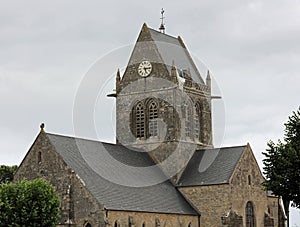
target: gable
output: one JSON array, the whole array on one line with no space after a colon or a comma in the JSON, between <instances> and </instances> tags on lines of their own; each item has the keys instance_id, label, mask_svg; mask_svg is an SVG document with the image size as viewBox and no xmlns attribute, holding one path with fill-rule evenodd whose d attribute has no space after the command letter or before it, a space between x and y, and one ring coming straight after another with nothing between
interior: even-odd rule
<instances>
[{"instance_id":1,"label":"gable","mask_svg":"<svg viewBox=\"0 0 300 227\"><path fill-rule=\"evenodd\" d=\"M229 183L231 177L246 147L247 146L237 146L239 147L216 148L196 151L189 162L177 186L185 186L208 185Z\"/></svg>"},{"instance_id":2,"label":"gable","mask_svg":"<svg viewBox=\"0 0 300 227\"><path fill-rule=\"evenodd\" d=\"M239 183L246 184L252 184L261 185L261 184L264 180L265 179L261 171L253 152L249 144L246 145L245 151L239 161L230 179L230 183L235 184Z\"/></svg>"}]
</instances>

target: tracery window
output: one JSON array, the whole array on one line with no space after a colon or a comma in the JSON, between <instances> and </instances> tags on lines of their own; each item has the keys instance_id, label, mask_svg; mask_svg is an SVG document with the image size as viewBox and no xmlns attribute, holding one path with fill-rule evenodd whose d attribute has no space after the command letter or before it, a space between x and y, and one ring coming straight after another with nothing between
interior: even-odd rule
<instances>
[{"instance_id":1,"label":"tracery window","mask_svg":"<svg viewBox=\"0 0 300 227\"><path fill-rule=\"evenodd\" d=\"M148 107L149 117L149 136L157 136L158 134L158 124L157 120L158 116L158 110L157 103L153 100L152 99L149 103Z\"/></svg>"},{"instance_id":2,"label":"tracery window","mask_svg":"<svg viewBox=\"0 0 300 227\"><path fill-rule=\"evenodd\" d=\"M197 102L195 106L195 111L196 109L194 116L194 137L199 139L200 141L200 104Z\"/></svg>"},{"instance_id":3,"label":"tracery window","mask_svg":"<svg viewBox=\"0 0 300 227\"><path fill-rule=\"evenodd\" d=\"M150 99L149 99L137 102L132 108L131 123L131 129L134 136L141 139L144 138L154 137L158 136L158 118L159 112L158 114L159 106L157 100L153 98L152 98Z\"/></svg>"},{"instance_id":4,"label":"tracery window","mask_svg":"<svg viewBox=\"0 0 300 227\"><path fill-rule=\"evenodd\" d=\"M255 218L253 206L252 202L248 201L246 205L246 227L255 227Z\"/></svg>"},{"instance_id":5,"label":"tracery window","mask_svg":"<svg viewBox=\"0 0 300 227\"><path fill-rule=\"evenodd\" d=\"M135 136L138 138L142 138L145 137L145 115L144 106L140 101L135 107L135 118L136 122L135 126L136 130Z\"/></svg>"},{"instance_id":6,"label":"tracery window","mask_svg":"<svg viewBox=\"0 0 300 227\"><path fill-rule=\"evenodd\" d=\"M191 139L192 135L191 133L192 129L192 124L193 120L192 111L191 105L187 104L189 105L186 105L186 111L185 126L185 133L186 137L190 137Z\"/></svg>"}]
</instances>

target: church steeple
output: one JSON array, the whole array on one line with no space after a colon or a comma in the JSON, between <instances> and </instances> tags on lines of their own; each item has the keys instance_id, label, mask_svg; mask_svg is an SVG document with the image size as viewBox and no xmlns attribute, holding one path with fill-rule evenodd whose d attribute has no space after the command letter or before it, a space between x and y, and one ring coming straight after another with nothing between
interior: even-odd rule
<instances>
[{"instance_id":1,"label":"church steeple","mask_svg":"<svg viewBox=\"0 0 300 227\"><path fill-rule=\"evenodd\" d=\"M146 150L156 163L161 163L175 152L177 156L175 160L162 167L167 175L174 176L174 182L176 182L184 168L186 163L197 148L213 147L210 139L212 134L211 127L211 110L210 105L207 100L210 100L210 79L208 76L206 85L181 38L173 37L157 31L150 28L144 23L132 53L125 71L121 78L119 69L116 76L116 91L117 95L116 104L117 114L116 112L117 140L119 143L140 149Z\"/></svg>"}]
</instances>

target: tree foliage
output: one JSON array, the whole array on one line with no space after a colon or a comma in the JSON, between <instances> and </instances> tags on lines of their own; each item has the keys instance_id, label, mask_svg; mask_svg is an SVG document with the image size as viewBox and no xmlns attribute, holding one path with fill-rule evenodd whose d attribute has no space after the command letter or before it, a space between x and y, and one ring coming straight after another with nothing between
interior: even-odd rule
<instances>
[{"instance_id":1,"label":"tree foliage","mask_svg":"<svg viewBox=\"0 0 300 227\"><path fill-rule=\"evenodd\" d=\"M16 165L12 166L1 165L0 168L0 184L5 183L12 182L13 180L14 173L15 173L18 167Z\"/></svg>"},{"instance_id":2,"label":"tree foliage","mask_svg":"<svg viewBox=\"0 0 300 227\"><path fill-rule=\"evenodd\" d=\"M264 183L265 188L272 191L276 196L282 196L284 207L288 214L289 209L289 205L291 201L293 206L300 208L300 106L298 111L294 112L288 119L288 120L285 124L284 142L278 141L277 145L273 141L269 141L267 151L262 153L267 157L263 160L264 166L264 173L267 179Z\"/></svg>"},{"instance_id":3,"label":"tree foliage","mask_svg":"<svg viewBox=\"0 0 300 227\"><path fill-rule=\"evenodd\" d=\"M28 226L37 227L44 226L51 227L57 226L60 215L59 212L60 201L52 185L46 181L42 179L35 179L37 180L29 181L24 180L16 183L3 183L0 187L0 226L12 227L23 226Z\"/></svg>"}]
</instances>

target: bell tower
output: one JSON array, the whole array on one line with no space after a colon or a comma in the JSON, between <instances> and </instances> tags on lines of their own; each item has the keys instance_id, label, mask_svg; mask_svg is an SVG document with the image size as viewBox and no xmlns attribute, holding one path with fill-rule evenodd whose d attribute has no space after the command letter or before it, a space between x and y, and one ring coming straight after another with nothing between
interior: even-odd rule
<instances>
[{"instance_id":1,"label":"bell tower","mask_svg":"<svg viewBox=\"0 0 300 227\"><path fill-rule=\"evenodd\" d=\"M116 121L117 143L148 152L155 162L160 164L166 174L171 177L176 182L188 161L196 149L208 147L212 147L211 97L211 85L209 72L207 72L206 83L204 82L186 47L180 37L176 38L159 31L153 30L144 23L133 50L124 74L121 76L117 70L116 81Z\"/></svg>"}]
</instances>

